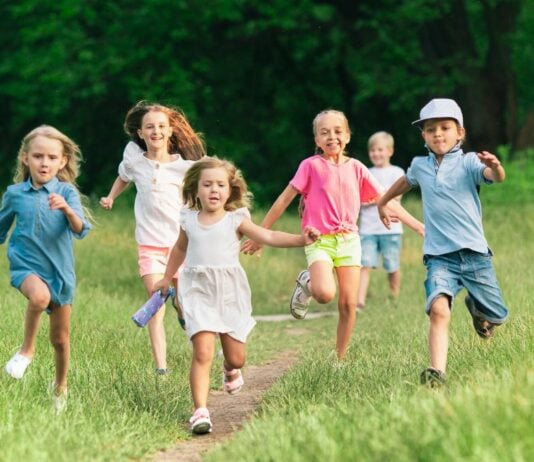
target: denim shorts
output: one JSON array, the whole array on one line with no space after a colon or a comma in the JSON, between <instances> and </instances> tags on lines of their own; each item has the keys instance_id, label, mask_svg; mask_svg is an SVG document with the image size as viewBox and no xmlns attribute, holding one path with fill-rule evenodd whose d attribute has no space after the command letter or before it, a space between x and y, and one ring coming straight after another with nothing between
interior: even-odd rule
<instances>
[{"instance_id":1,"label":"denim shorts","mask_svg":"<svg viewBox=\"0 0 534 462\"><path fill-rule=\"evenodd\" d=\"M375 234L371 235L361 235L362 259L362 267L377 268L379 263L379 258L382 254L382 265L385 271L392 273L398 271L400 267L400 258L402 238L401 234Z\"/></svg>"},{"instance_id":2,"label":"denim shorts","mask_svg":"<svg viewBox=\"0 0 534 462\"><path fill-rule=\"evenodd\" d=\"M508 318L508 310L504 303L503 297L497 281L495 271L492 264L492 254L490 250L484 254L467 249L463 249L458 251L438 256L424 255L423 261L427 269L427 277L424 284L426 293L426 313L430 313L431 304L436 297L443 294L449 296L452 301L461 289L465 288L474 301L478 315L490 322L500 324Z\"/></svg>"},{"instance_id":3,"label":"denim shorts","mask_svg":"<svg viewBox=\"0 0 534 462\"><path fill-rule=\"evenodd\" d=\"M355 266L361 266L361 247L359 234L354 233L337 233L339 234L322 235L313 243L304 247L308 267L317 261L323 261L328 262L332 267Z\"/></svg>"}]
</instances>

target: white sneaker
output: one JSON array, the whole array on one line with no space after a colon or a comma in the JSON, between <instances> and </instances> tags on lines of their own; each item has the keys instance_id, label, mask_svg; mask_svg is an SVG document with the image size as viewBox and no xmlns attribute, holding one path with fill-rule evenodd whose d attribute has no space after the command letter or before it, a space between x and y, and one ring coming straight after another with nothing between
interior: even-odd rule
<instances>
[{"instance_id":1,"label":"white sneaker","mask_svg":"<svg viewBox=\"0 0 534 462\"><path fill-rule=\"evenodd\" d=\"M299 274L296 280L296 284L290 302L290 311L293 317L297 319L302 319L306 316L311 299L312 298L308 288L308 284L310 279L309 270L302 270Z\"/></svg>"},{"instance_id":2,"label":"white sneaker","mask_svg":"<svg viewBox=\"0 0 534 462\"><path fill-rule=\"evenodd\" d=\"M49 386L49 391L51 395L54 410L56 415L58 415L65 411L67 407L67 390L62 391L58 394L56 388L55 381L52 381Z\"/></svg>"},{"instance_id":3,"label":"white sneaker","mask_svg":"<svg viewBox=\"0 0 534 462\"><path fill-rule=\"evenodd\" d=\"M13 378L18 379L22 379L23 376L32 359L29 358L17 352L7 363L5 367L5 371Z\"/></svg>"}]
</instances>

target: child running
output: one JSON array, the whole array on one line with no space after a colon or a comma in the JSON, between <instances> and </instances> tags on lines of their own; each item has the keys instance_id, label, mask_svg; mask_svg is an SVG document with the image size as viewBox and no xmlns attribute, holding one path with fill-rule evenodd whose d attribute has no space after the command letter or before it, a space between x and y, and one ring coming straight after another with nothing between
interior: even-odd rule
<instances>
[{"instance_id":1,"label":"child running","mask_svg":"<svg viewBox=\"0 0 534 462\"><path fill-rule=\"evenodd\" d=\"M224 357L223 366L223 389L230 394L238 393L243 385L243 377L240 370L245 363L246 353L245 342L255 323L251 315L251 293L246 275L239 261L240 239L244 234L259 243L277 247L296 247L311 243L317 236L317 232L309 227L305 229L302 236L281 232L267 230L254 224L247 209L249 202L246 183L234 165L227 161L207 156L193 165L186 174L183 187L183 199L185 206L180 213L181 232L169 258L168 265L162 280L155 284L154 290L167 291L172 278L185 259L185 266L180 277L179 292L180 303L183 308L187 334L191 340L193 348L190 382L195 411L190 420L191 430L195 435L211 432L212 428L207 403L210 380L210 370L213 359L216 337L219 336Z\"/></svg>"},{"instance_id":2,"label":"child running","mask_svg":"<svg viewBox=\"0 0 534 462\"><path fill-rule=\"evenodd\" d=\"M377 210L376 203L362 203L359 219L359 233L361 237L362 257L362 265L360 273L360 279L357 308L359 311L364 309L366 302L367 295L372 269L378 267L380 255L382 258L382 264L387 273L391 297L395 298L399 295L401 281L400 268L400 260L402 241L402 224L398 222L392 223L390 229L386 228L380 220ZM404 175L402 168L391 164L390 160L394 152L394 137L383 130L372 135L368 141L368 152L369 158L373 165L368 171L375 177L383 188L387 189L398 179ZM394 198L400 202L401 197Z\"/></svg>"},{"instance_id":3,"label":"child running","mask_svg":"<svg viewBox=\"0 0 534 462\"><path fill-rule=\"evenodd\" d=\"M319 113L312 122L317 153L301 162L294 177L269 210L261 225L269 229L283 213L298 193L302 195L304 207L301 223L303 228L309 226L317 229L321 235L314 243L305 247L308 268L298 275L295 288L290 303L290 311L295 318L304 319L312 296L318 303L328 303L336 296L336 283L332 269L336 274L339 287L338 309L339 317L337 328L335 367L345 356L355 322L361 255L360 239L357 230L357 219L361 203L372 202L381 196L382 188L361 162L347 156L345 149L350 140L350 131L347 118L341 111L326 110ZM397 200L389 204L400 219L420 234L424 232L423 225L404 210ZM243 244L242 251L251 255L262 247L249 240Z\"/></svg>"},{"instance_id":4,"label":"child running","mask_svg":"<svg viewBox=\"0 0 534 462\"><path fill-rule=\"evenodd\" d=\"M38 330L42 313L46 310L50 317L50 340L54 350L56 378L49 384L55 412L59 415L67 406L67 379L70 349L70 318L75 289L73 237L81 239L88 233L90 226L75 181L78 175L81 152L73 141L54 127L43 125L31 131L23 138L18 155L15 184L8 187L2 198L2 206L0 210L0 243L5 242L9 229L15 220L15 226L8 243L11 285L19 290L28 300L22 346L8 362L5 367L7 374L16 379L21 379L34 357Z\"/></svg>"},{"instance_id":5,"label":"child running","mask_svg":"<svg viewBox=\"0 0 534 462\"><path fill-rule=\"evenodd\" d=\"M147 295L153 294L154 283L160 279L164 273L171 248L176 241L180 230L178 219L182 204L181 188L185 172L194 162L205 155L205 147L200 135L193 130L185 116L179 109L152 103L141 101L130 109L125 118L124 128L132 141L126 146L123 159L119 166L119 173L108 195L100 200L101 206L108 210L112 209L114 201L131 182L135 183L136 193L134 210L136 223L135 236L138 246L138 256L139 274L142 279ZM149 322L148 327L156 374L161 375L168 374L166 354L166 339L163 321L165 311L163 306ZM183 320L178 303L173 299L173 304L177 312L179 321L183 328ZM174 284L177 285L178 273L173 275Z\"/></svg>"},{"instance_id":6,"label":"child running","mask_svg":"<svg viewBox=\"0 0 534 462\"><path fill-rule=\"evenodd\" d=\"M413 187L420 187L422 195L424 219L426 226L424 244L424 263L427 269L425 284L426 298L426 313L431 317L428 338L430 354L430 366L421 373L421 382L431 387L438 387L445 383L448 348L448 333L453 299L463 287L467 290L465 303L472 317L474 328L478 335L484 339L492 338L495 328L506 321L508 314L491 260L492 255L483 232L480 200L476 189L482 183L502 182L505 178L505 172L497 157L487 151L464 153L461 147L465 137L462 112L456 101L449 99L433 99L421 109L419 119L411 123L420 128L429 155L425 157L415 157L406 175L393 184L380 200L378 206L381 219L389 227L389 214L384 205L389 200L407 192Z\"/></svg>"}]
</instances>

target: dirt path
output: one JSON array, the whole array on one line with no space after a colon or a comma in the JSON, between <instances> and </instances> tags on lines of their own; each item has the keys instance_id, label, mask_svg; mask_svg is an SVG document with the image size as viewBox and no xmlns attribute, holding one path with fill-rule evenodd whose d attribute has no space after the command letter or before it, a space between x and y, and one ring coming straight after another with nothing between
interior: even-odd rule
<instances>
[{"instance_id":1,"label":"dirt path","mask_svg":"<svg viewBox=\"0 0 534 462\"><path fill-rule=\"evenodd\" d=\"M210 391L209 406L213 427L213 432L207 435L195 436L191 439L180 443L170 450L156 454L154 460L158 462L181 461L201 461L201 454L213 448L218 444L227 439L249 419L255 411L264 392L296 362L296 355L292 352L285 352L262 366L245 366L244 371L245 387L238 395L232 396L222 391Z\"/></svg>"},{"instance_id":2,"label":"dirt path","mask_svg":"<svg viewBox=\"0 0 534 462\"><path fill-rule=\"evenodd\" d=\"M243 389L238 395L232 396L222 391L211 391L209 397L209 408L213 426L213 432L207 435L195 436L191 439L179 443L173 448L164 452L156 453L154 462L201 462L202 454L231 437L234 432L240 429L243 425L255 412L263 394L268 389L296 362L298 356L292 351L286 351L261 366L246 366L243 371L245 382ZM262 322L278 322L294 319L289 315L269 315L267 316L255 316L256 320ZM303 331L302 320L288 331L288 335L301 335ZM308 313L306 320L337 314L334 312L323 312L319 313Z\"/></svg>"}]
</instances>

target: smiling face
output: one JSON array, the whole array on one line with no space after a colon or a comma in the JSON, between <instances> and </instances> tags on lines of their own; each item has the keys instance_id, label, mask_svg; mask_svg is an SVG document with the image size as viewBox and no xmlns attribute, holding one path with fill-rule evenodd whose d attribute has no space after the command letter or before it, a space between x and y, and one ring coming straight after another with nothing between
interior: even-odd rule
<instances>
[{"instance_id":1,"label":"smiling face","mask_svg":"<svg viewBox=\"0 0 534 462\"><path fill-rule=\"evenodd\" d=\"M168 143L172 133L172 129L170 125L168 116L163 111L148 111L143 117L141 127L138 131L138 136L146 143L148 152L159 151L163 149L168 149Z\"/></svg>"},{"instance_id":2,"label":"smiling face","mask_svg":"<svg viewBox=\"0 0 534 462\"><path fill-rule=\"evenodd\" d=\"M197 196L201 204L202 210L212 213L224 211L224 207L230 196L230 187L227 169L222 168L209 168L205 169L201 172L198 184Z\"/></svg>"},{"instance_id":3,"label":"smiling face","mask_svg":"<svg viewBox=\"0 0 534 462\"><path fill-rule=\"evenodd\" d=\"M390 159L393 154L393 150L390 144L384 140L381 139L376 141L370 146L369 151L369 157L373 165L378 168L384 168L390 166Z\"/></svg>"},{"instance_id":4,"label":"smiling face","mask_svg":"<svg viewBox=\"0 0 534 462\"><path fill-rule=\"evenodd\" d=\"M428 148L438 156L442 156L447 153L465 137L465 129L459 126L457 122L453 119L429 119L424 122L422 130L422 136Z\"/></svg>"},{"instance_id":5,"label":"smiling face","mask_svg":"<svg viewBox=\"0 0 534 462\"><path fill-rule=\"evenodd\" d=\"M44 136L39 135L30 141L27 152L22 153L21 158L22 163L28 167L30 175L32 179L32 184L37 188L39 188L54 178L57 174L67 163L67 158L64 154L63 149L63 144L58 140Z\"/></svg>"},{"instance_id":6,"label":"smiling face","mask_svg":"<svg viewBox=\"0 0 534 462\"><path fill-rule=\"evenodd\" d=\"M316 144L323 152L326 157L330 157L341 156L344 152L346 146L350 140L350 133L345 117L339 113L335 112L326 112L317 118L314 125L315 139Z\"/></svg>"}]
</instances>

